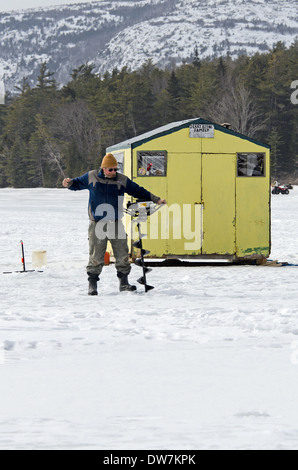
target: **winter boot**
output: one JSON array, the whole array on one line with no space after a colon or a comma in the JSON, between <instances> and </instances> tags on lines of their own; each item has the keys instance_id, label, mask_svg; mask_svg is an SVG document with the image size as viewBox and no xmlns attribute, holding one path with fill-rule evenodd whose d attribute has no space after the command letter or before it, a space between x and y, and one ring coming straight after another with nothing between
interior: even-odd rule
<instances>
[{"instance_id":1,"label":"winter boot","mask_svg":"<svg viewBox=\"0 0 298 470\"><path fill-rule=\"evenodd\" d=\"M128 279L128 274L124 274L119 272L118 271L117 276L119 279L119 286L120 292L127 291L134 291L136 290L136 286L132 285L129 284Z\"/></svg>"},{"instance_id":2,"label":"winter boot","mask_svg":"<svg viewBox=\"0 0 298 470\"><path fill-rule=\"evenodd\" d=\"M88 295L93 296L97 296L98 294L97 287L97 283L99 279L98 275L93 274L89 273L88 274L89 278L88 276L89 286Z\"/></svg>"}]
</instances>

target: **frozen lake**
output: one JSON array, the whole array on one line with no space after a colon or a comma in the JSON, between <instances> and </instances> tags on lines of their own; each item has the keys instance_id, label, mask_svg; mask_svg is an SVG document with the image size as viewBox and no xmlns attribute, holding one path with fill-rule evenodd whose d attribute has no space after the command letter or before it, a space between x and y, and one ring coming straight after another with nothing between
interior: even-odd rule
<instances>
[{"instance_id":1,"label":"frozen lake","mask_svg":"<svg viewBox=\"0 0 298 470\"><path fill-rule=\"evenodd\" d=\"M298 450L298 411L297 400L298 378L298 267L265 267L257 266L154 268L147 279L156 288L145 295L139 284L137 293L119 293L115 266L106 267L99 284L100 294L97 298L88 298L85 268L88 257L87 231L88 227L87 207L88 193L48 189L21 190L1 189L0 194L0 275L1 279L0 296L0 449L294 449ZM287 196L272 196L272 258L298 265L298 186ZM32 250L47 249L48 266L43 273L2 275L3 271L21 269L20 239L25 243L28 270ZM133 266L130 279L133 284L140 276L140 268Z\"/></svg>"}]
</instances>

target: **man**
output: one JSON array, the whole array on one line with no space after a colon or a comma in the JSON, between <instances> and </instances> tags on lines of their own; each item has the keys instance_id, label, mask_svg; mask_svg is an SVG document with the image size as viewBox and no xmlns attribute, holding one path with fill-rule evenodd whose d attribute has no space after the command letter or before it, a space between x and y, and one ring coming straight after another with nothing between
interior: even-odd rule
<instances>
[{"instance_id":1,"label":"man","mask_svg":"<svg viewBox=\"0 0 298 470\"><path fill-rule=\"evenodd\" d=\"M97 284L104 265L104 258L108 240L110 240L113 249L115 260L115 264L120 286L120 291L133 291L137 288L129 284L128 280L128 276L131 270L127 240L127 236L121 219L123 208L123 196L126 193L138 199L148 200L158 204L166 204L166 201L144 189L122 174L118 173L117 162L115 156L109 153L103 159L100 171L96 170L91 171L76 179L64 178L62 186L74 191L88 189L89 191L89 216L90 220L89 231L89 253L90 255L87 270L89 285L89 290L88 294L93 296L98 295Z\"/></svg>"}]
</instances>

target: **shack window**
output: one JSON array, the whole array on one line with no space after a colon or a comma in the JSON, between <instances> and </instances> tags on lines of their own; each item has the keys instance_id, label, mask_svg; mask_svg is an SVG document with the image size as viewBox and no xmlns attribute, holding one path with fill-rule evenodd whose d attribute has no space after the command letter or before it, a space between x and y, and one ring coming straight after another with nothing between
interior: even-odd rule
<instances>
[{"instance_id":1,"label":"shack window","mask_svg":"<svg viewBox=\"0 0 298 470\"><path fill-rule=\"evenodd\" d=\"M265 176L265 153L237 153L237 174L240 178L242 176L251 177L260 177Z\"/></svg>"},{"instance_id":2,"label":"shack window","mask_svg":"<svg viewBox=\"0 0 298 470\"><path fill-rule=\"evenodd\" d=\"M147 152L138 152L138 176L145 177L166 176L167 172L167 151L149 151Z\"/></svg>"}]
</instances>

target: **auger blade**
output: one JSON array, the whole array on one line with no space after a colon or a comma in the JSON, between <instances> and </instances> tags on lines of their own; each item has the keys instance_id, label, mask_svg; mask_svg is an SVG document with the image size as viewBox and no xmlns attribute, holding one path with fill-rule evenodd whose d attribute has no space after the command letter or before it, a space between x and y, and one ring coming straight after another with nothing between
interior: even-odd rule
<instances>
[{"instance_id":1,"label":"auger blade","mask_svg":"<svg viewBox=\"0 0 298 470\"><path fill-rule=\"evenodd\" d=\"M155 286L151 286L147 284L146 283L145 278L143 277L142 277L136 282L140 283L140 284L145 286L145 292L147 292L155 288L153 287Z\"/></svg>"},{"instance_id":2,"label":"auger blade","mask_svg":"<svg viewBox=\"0 0 298 470\"><path fill-rule=\"evenodd\" d=\"M154 287L154 286L149 285L145 285L145 292L147 292L155 288Z\"/></svg>"},{"instance_id":3,"label":"auger blade","mask_svg":"<svg viewBox=\"0 0 298 470\"><path fill-rule=\"evenodd\" d=\"M143 270L145 274L152 272L152 269L147 267L143 267Z\"/></svg>"},{"instance_id":4,"label":"auger blade","mask_svg":"<svg viewBox=\"0 0 298 470\"><path fill-rule=\"evenodd\" d=\"M142 249L141 252L142 256L145 256L151 253L149 250Z\"/></svg>"},{"instance_id":5,"label":"auger blade","mask_svg":"<svg viewBox=\"0 0 298 470\"><path fill-rule=\"evenodd\" d=\"M143 265L142 259L138 258L140 259L136 259L135 262L136 265L144 269L146 274L147 273L148 273L152 271L152 269L147 267Z\"/></svg>"},{"instance_id":6,"label":"auger blade","mask_svg":"<svg viewBox=\"0 0 298 470\"><path fill-rule=\"evenodd\" d=\"M142 244L141 240L139 240L133 243L133 245L134 247L140 249L142 248Z\"/></svg>"}]
</instances>

